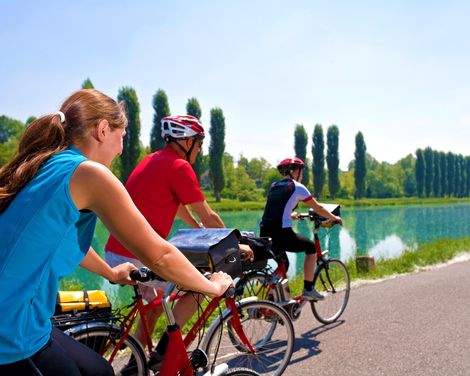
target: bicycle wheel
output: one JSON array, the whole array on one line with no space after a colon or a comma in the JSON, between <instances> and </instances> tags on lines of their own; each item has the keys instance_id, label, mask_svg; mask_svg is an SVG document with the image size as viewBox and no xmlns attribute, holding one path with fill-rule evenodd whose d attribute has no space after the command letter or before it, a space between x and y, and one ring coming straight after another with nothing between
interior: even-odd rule
<instances>
[{"instance_id":1,"label":"bicycle wheel","mask_svg":"<svg viewBox=\"0 0 470 376\"><path fill-rule=\"evenodd\" d=\"M147 367L147 361L145 353L137 339L129 333L117 351L111 362L110 357L121 339L122 333L121 327L104 323L96 326L84 325L79 328L72 328L67 331L69 335L101 355L110 362L115 372L116 376L134 375L147 376L148 372Z\"/></svg>"},{"instance_id":2,"label":"bicycle wheel","mask_svg":"<svg viewBox=\"0 0 470 376\"><path fill-rule=\"evenodd\" d=\"M262 300L267 300L276 302L280 300L279 294L277 290L273 288L272 281L272 276L266 272L260 271L252 271L245 275L239 282L239 284L243 284L244 288L244 292L243 297L255 296Z\"/></svg>"},{"instance_id":3,"label":"bicycle wheel","mask_svg":"<svg viewBox=\"0 0 470 376\"><path fill-rule=\"evenodd\" d=\"M316 290L324 295L325 299L321 301L311 301L311 307L313 314L318 321L324 324L328 324L337 320L343 313L347 305L350 292L350 278L346 267L343 262L337 259L329 259L319 267L318 272L316 271L313 282Z\"/></svg>"},{"instance_id":4,"label":"bicycle wheel","mask_svg":"<svg viewBox=\"0 0 470 376\"><path fill-rule=\"evenodd\" d=\"M239 368L241 367L237 368L229 369L227 373L225 373L225 376L259 376L260 374L253 370L246 368Z\"/></svg>"},{"instance_id":5,"label":"bicycle wheel","mask_svg":"<svg viewBox=\"0 0 470 376\"><path fill-rule=\"evenodd\" d=\"M202 347L208 356L209 365L214 364L227 363L229 367L245 367L255 371L262 375L281 375L287 366L292 354L295 338L294 329L290 318L284 309L274 303L267 301L253 300L255 301L242 302L238 304L238 312L244 333L255 350L255 353L251 353L248 348L241 340L232 324L233 316L230 310L224 311L223 317L216 320L209 330L204 340Z\"/></svg>"}]
</instances>

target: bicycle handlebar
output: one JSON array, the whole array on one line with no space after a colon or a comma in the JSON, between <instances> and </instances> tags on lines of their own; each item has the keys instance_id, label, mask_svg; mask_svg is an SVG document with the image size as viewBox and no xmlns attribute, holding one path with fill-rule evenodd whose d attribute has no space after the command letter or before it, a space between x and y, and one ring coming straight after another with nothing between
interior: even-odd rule
<instances>
[{"instance_id":1,"label":"bicycle handlebar","mask_svg":"<svg viewBox=\"0 0 470 376\"><path fill-rule=\"evenodd\" d=\"M147 282L153 280L166 281L160 277L150 269L145 267L141 267L141 268L131 271L129 275L131 279L136 281L143 282ZM235 287L230 286L224 294L224 298L233 298L235 295ZM206 272L204 275L207 279L210 279L211 273ZM238 276L236 279L237 280Z\"/></svg>"},{"instance_id":2,"label":"bicycle handlebar","mask_svg":"<svg viewBox=\"0 0 470 376\"><path fill-rule=\"evenodd\" d=\"M311 221L318 220L323 223L331 223L335 224L339 223L339 221L326 218L319 215L315 213L312 214L308 213L300 213L299 212L298 217L300 220L308 219Z\"/></svg>"},{"instance_id":3,"label":"bicycle handlebar","mask_svg":"<svg viewBox=\"0 0 470 376\"><path fill-rule=\"evenodd\" d=\"M153 280L155 280L166 281L160 277L152 271L149 269L145 267L141 267L141 268L134 270L130 272L129 276L132 280L142 282L147 282Z\"/></svg>"}]
</instances>

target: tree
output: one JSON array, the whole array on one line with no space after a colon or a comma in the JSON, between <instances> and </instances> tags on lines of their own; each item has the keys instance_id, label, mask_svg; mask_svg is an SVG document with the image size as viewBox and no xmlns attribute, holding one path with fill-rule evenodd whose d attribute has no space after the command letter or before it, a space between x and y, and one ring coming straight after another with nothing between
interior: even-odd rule
<instances>
[{"instance_id":1,"label":"tree","mask_svg":"<svg viewBox=\"0 0 470 376\"><path fill-rule=\"evenodd\" d=\"M18 148L19 139L24 130L25 126L21 121L10 118L2 115L0 118L0 167L7 163L12 159Z\"/></svg>"},{"instance_id":2,"label":"tree","mask_svg":"<svg viewBox=\"0 0 470 376\"><path fill-rule=\"evenodd\" d=\"M323 130L321 124L316 124L314 130L312 141L313 141L312 148L312 152L313 160L312 164L313 176L313 181L314 193L315 197L319 198L323 189L325 177L324 166L324 143Z\"/></svg>"},{"instance_id":3,"label":"tree","mask_svg":"<svg viewBox=\"0 0 470 376\"><path fill-rule=\"evenodd\" d=\"M431 148L430 147L426 147L424 151L425 169L424 183L426 197L430 197L432 192L433 172L433 152Z\"/></svg>"},{"instance_id":4,"label":"tree","mask_svg":"<svg viewBox=\"0 0 470 376\"><path fill-rule=\"evenodd\" d=\"M187 114L195 117L199 119L201 118L202 114L202 112L199 103L195 97L188 99L188 101L186 105L186 110ZM201 150L195 161L194 165L193 163L193 168L199 180L203 172L204 172L202 168L203 152L202 147Z\"/></svg>"},{"instance_id":5,"label":"tree","mask_svg":"<svg viewBox=\"0 0 470 376\"><path fill-rule=\"evenodd\" d=\"M440 172L440 176L441 180L440 185L440 192L442 197L448 195L447 173L447 162L446 155L444 152L440 152L439 154Z\"/></svg>"},{"instance_id":6,"label":"tree","mask_svg":"<svg viewBox=\"0 0 470 376\"><path fill-rule=\"evenodd\" d=\"M165 92L160 88L153 97L152 105L154 110L153 123L150 136L150 148L151 152L162 149L165 143L161 136L161 120L165 117L170 115L170 109L167 96Z\"/></svg>"},{"instance_id":7,"label":"tree","mask_svg":"<svg viewBox=\"0 0 470 376\"><path fill-rule=\"evenodd\" d=\"M89 78L86 78L84 82L83 80L82 86L81 84L82 89L94 89L94 86Z\"/></svg>"},{"instance_id":8,"label":"tree","mask_svg":"<svg viewBox=\"0 0 470 376\"><path fill-rule=\"evenodd\" d=\"M295 156L299 157L305 164L307 161L306 159L307 155L307 151L308 137L304 127L302 124L297 124L295 128L294 135L294 144ZM307 187L309 183L309 169L305 168L303 172L302 183Z\"/></svg>"},{"instance_id":9,"label":"tree","mask_svg":"<svg viewBox=\"0 0 470 376\"><path fill-rule=\"evenodd\" d=\"M366 188L365 181L366 176L367 172L366 165L366 146L362 132L358 132L355 139L355 171L354 169L355 187L356 191L354 196L359 199L364 197Z\"/></svg>"},{"instance_id":10,"label":"tree","mask_svg":"<svg viewBox=\"0 0 470 376\"><path fill-rule=\"evenodd\" d=\"M440 187L441 183L440 159L440 156L438 151L433 151L433 157L432 155L433 163L433 196L436 197L441 197L441 191Z\"/></svg>"},{"instance_id":11,"label":"tree","mask_svg":"<svg viewBox=\"0 0 470 376\"><path fill-rule=\"evenodd\" d=\"M141 127L140 120L140 107L136 93L134 89L130 87L124 87L119 90L118 97L118 101L124 101L128 120L128 126L126 130L126 135L123 140L123 152L121 158L121 179L124 183L132 171L135 167L139 159L141 151L140 144L140 131Z\"/></svg>"},{"instance_id":12,"label":"tree","mask_svg":"<svg viewBox=\"0 0 470 376\"><path fill-rule=\"evenodd\" d=\"M222 110L219 108L213 108L210 113L211 117L210 124L210 138L209 155L210 177L216 202L220 202L221 194L225 184L223 166L222 161L225 149L225 119Z\"/></svg>"},{"instance_id":13,"label":"tree","mask_svg":"<svg viewBox=\"0 0 470 376\"><path fill-rule=\"evenodd\" d=\"M421 149L417 149L416 154L416 177L417 189L418 197L422 198L424 193L424 187L425 165L423 153Z\"/></svg>"},{"instance_id":14,"label":"tree","mask_svg":"<svg viewBox=\"0 0 470 376\"><path fill-rule=\"evenodd\" d=\"M448 195L449 197L454 195L455 193L454 189L455 185L455 165L454 154L450 152L448 152L446 156L447 158L447 184L448 190L447 188Z\"/></svg>"},{"instance_id":15,"label":"tree","mask_svg":"<svg viewBox=\"0 0 470 376\"><path fill-rule=\"evenodd\" d=\"M340 188L339 181L339 128L335 125L331 125L327 131L327 146L326 161L328 169L328 185L331 198L334 199L336 196Z\"/></svg>"},{"instance_id":16,"label":"tree","mask_svg":"<svg viewBox=\"0 0 470 376\"><path fill-rule=\"evenodd\" d=\"M466 191L465 195L466 197L470 195L470 156L468 156L465 158L466 164Z\"/></svg>"},{"instance_id":17,"label":"tree","mask_svg":"<svg viewBox=\"0 0 470 376\"><path fill-rule=\"evenodd\" d=\"M35 116L29 116L27 120L26 121L25 126L27 126L31 124L31 123L37 119L37 117Z\"/></svg>"},{"instance_id":18,"label":"tree","mask_svg":"<svg viewBox=\"0 0 470 376\"><path fill-rule=\"evenodd\" d=\"M416 196L417 192L416 183L415 171L416 167L416 160L412 154L410 154L398 161L398 165L400 166L403 173L403 177L402 182L403 192L406 197Z\"/></svg>"}]
</instances>

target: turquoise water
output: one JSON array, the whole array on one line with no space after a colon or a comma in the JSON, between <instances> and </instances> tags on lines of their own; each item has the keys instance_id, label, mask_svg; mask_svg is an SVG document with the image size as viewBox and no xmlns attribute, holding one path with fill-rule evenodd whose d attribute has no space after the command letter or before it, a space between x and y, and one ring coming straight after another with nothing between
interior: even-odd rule
<instances>
[{"instance_id":1,"label":"turquoise water","mask_svg":"<svg viewBox=\"0 0 470 376\"><path fill-rule=\"evenodd\" d=\"M393 206L377 208L342 208L342 215L344 223L342 227L336 226L332 229L321 229L320 234L323 248L329 249L332 256L345 260L352 258L358 255L372 255L377 259L398 257L406 249L414 249L420 244L443 238L455 238L470 237L470 204L447 204L443 205L409 206ZM221 212L221 216L227 227L257 232L262 211L245 211L243 212ZM110 292L116 291L117 287L110 285L101 278L78 267L66 280L79 280L88 289L103 288ZM102 255L104 246L108 234L105 228L99 223L93 244L94 248ZM291 266L289 270L291 276L301 272L303 267L303 256L290 253L289 257ZM305 236L312 237L312 230L311 223L307 221L295 221L295 230ZM169 237L173 235L177 229L185 227L181 221L176 220Z\"/></svg>"}]
</instances>

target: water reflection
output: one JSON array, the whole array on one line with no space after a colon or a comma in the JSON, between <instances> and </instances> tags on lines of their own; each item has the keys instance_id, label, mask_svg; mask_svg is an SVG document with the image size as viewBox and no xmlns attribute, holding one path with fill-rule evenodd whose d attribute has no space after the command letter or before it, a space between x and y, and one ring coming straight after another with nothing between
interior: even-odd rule
<instances>
[{"instance_id":1,"label":"water reflection","mask_svg":"<svg viewBox=\"0 0 470 376\"><path fill-rule=\"evenodd\" d=\"M358 255L372 255L377 259L381 258L385 259L397 257L406 249L413 249L419 245L437 239L470 237L470 204L445 204L447 205L409 206L394 206L379 208L342 208L343 227L336 226L331 229L321 229L319 234L323 248L329 250L331 257L339 258L344 261L351 259ZM262 215L262 211L245 211L243 212L222 212L221 216L227 227L251 231L259 235L259 222ZM87 288L101 288L104 279L78 268L69 278L83 280ZM100 224L97 229L93 245L101 255L108 235L106 229ZM293 275L303 270L303 264L304 256L289 253L290 269L288 274ZM294 229L309 238L313 238L311 221L296 221ZM177 220L173 227L170 237L180 228L186 227L182 222Z\"/></svg>"}]
</instances>

